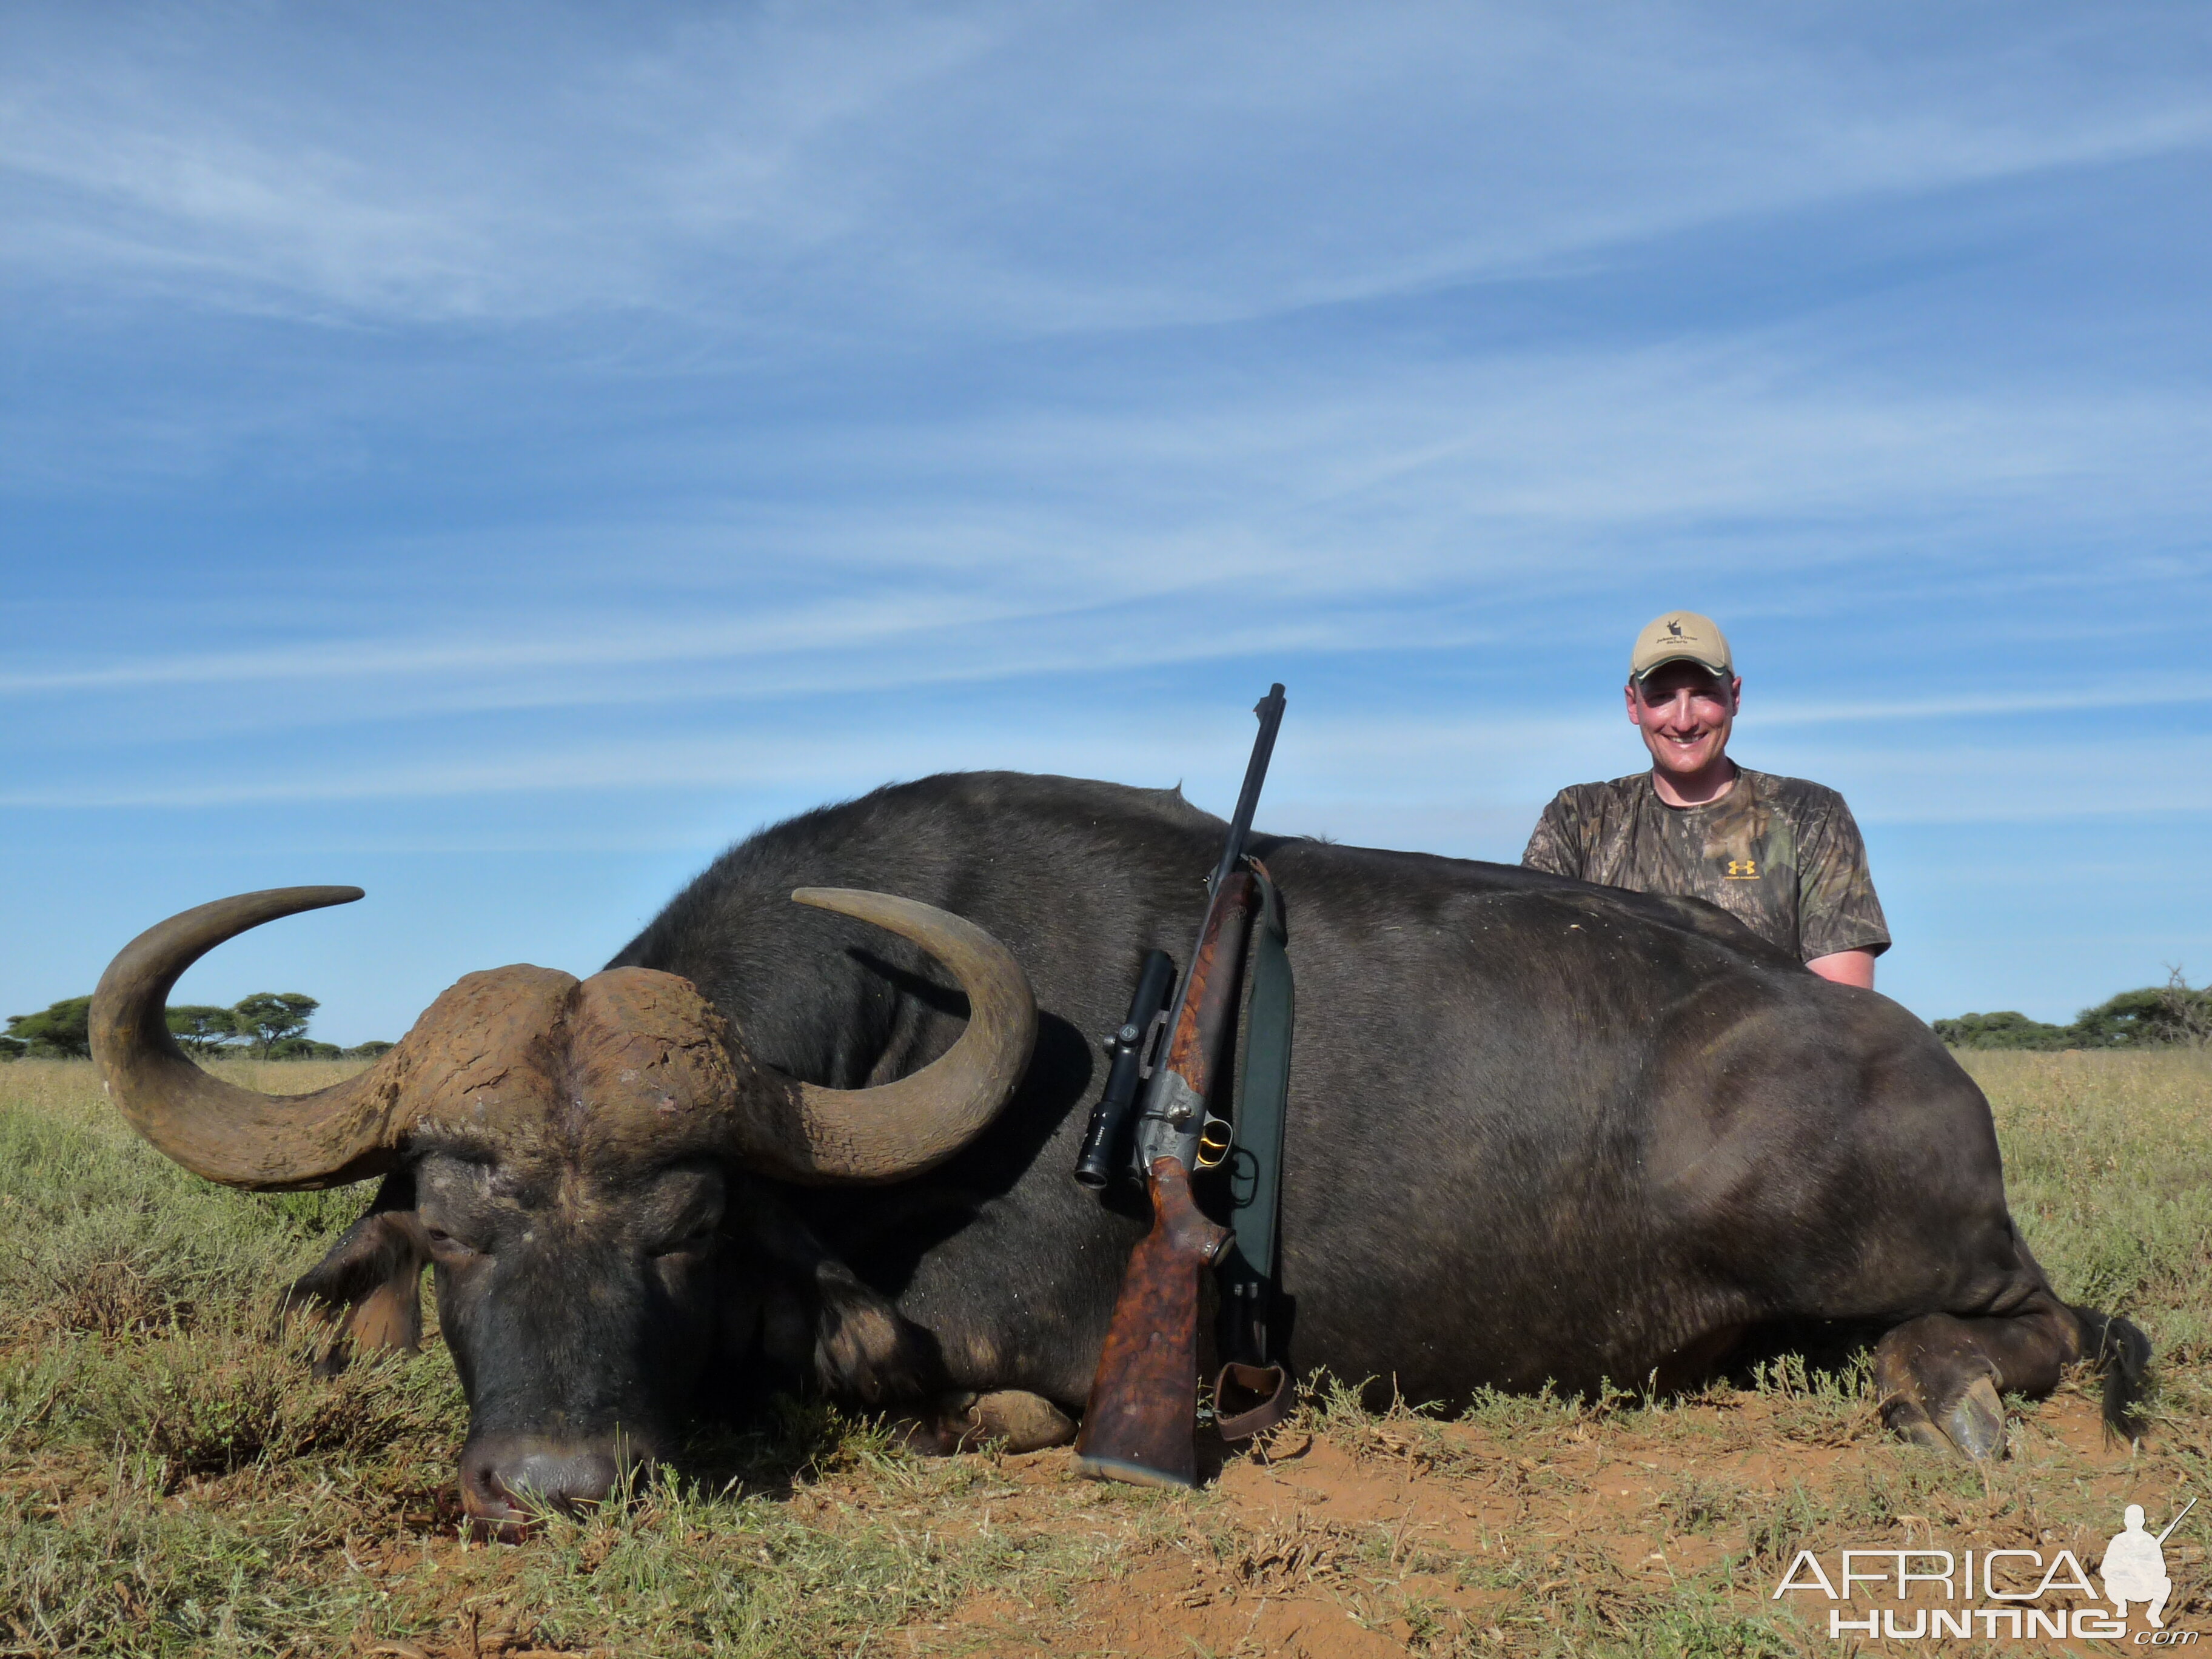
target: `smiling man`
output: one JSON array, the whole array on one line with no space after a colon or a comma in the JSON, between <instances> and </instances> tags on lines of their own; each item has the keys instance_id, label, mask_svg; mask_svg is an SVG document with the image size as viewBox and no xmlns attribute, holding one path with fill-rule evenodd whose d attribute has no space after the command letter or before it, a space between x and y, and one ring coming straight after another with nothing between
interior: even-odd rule
<instances>
[{"instance_id":1,"label":"smiling man","mask_svg":"<svg viewBox=\"0 0 2212 1659\"><path fill-rule=\"evenodd\" d=\"M1814 782L1755 772L1728 759L1726 750L1742 691L1728 641L1710 617L1674 611L1651 622L1636 640L1626 693L1627 712L1653 758L1650 771L1562 790L1547 807L1522 856L1523 866L1603 884L1708 899L1831 981L1872 988L1875 957L1891 944L1859 831L1841 794Z\"/></svg>"}]
</instances>

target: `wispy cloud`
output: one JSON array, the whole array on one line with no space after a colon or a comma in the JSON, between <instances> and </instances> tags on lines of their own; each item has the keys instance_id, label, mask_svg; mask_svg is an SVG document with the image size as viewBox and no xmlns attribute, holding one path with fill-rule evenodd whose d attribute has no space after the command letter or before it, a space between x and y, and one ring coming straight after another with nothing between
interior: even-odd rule
<instances>
[{"instance_id":1,"label":"wispy cloud","mask_svg":"<svg viewBox=\"0 0 2212 1659\"><path fill-rule=\"evenodd\" d=\"M335 640L39 672L0 672L0 695L27 695L311 680L415 679L428 676L507 676L539 668L576 672L639 664L806 655L829 649L862 650L896 637L953 627L988 625L1022 614L1018 608L971 596L951 599L908 591L894 600L859 599L793 611L753 613L740 619L697 623L630 618L615 627L516 639L489 628L465 635L416 639Z\"/></svg>"},{"instance_id":2,"label":"wispy cloud","mask_svg":"<svg viewBox=\"0 0 2212 1659\"><path fill-rule=\"evenodd\" d=\"M797 255L838 229L838 213L791 178L794 151L900 82L927 78L959 57L970 27L879 17L860 52L845 30L809 30L764 14L714 25L636 14L643 31L615 31L579 9L554 19L485 13L438 20L448 52L429 56L404 8L362 20L340 53L310 20L221 4L189 13L138 7L137 27L88 33L19 14L0 132L22 216L9 264L34 274L118 281L216 306L330 312L332 320L520 319L569 309L664 304L677 272L726 236L749 250L751 264ZM505 61L492 98L478 67L491 55Z\"/></svg>"},{"instance_id":3,"label":"wispy cloud","mask_svg":"<svg viewBox=\"0 0 2212 1659\"><path fill-rule=\"evenodd\" d=\"M2072 668L2060 668L2038 685L1971 695L1940 694L1917 698L1865 697L1841 687L1832 702L1816 705L1796 703L1754 708L1756 724L1762 727L1947 721L1983 718L2014 719L2043 714L2182 708L2212 703L2212 680L2196 678L2124 679L2112 683L2076 676Z\"/></svg>"},{"instance_id":4,"label":"wispy cloud","mask_svg":"<svg viewBox=\"0 0 2212 1659\"><path fill-rule=\"evenodd\" d=\"M1884 192L1918 193L2203 144L2212 110L2188 62L2202 31L2174 27L2122 56L2075 51L2078 24L2062 11L2017 13L2002 75L1985 75L1986 36L1916 15L1914 63L1866 58L1785 26L1747 32L1736 14L1699 6L1416 7L1364 17L1355 40L1334 7L1094 15L982 5L850 11L629 12L621 30L585 9L439 18L447 62L427 62L410 9L386 10L331 52L310 19L252 8L135 9L136 26L84 31L19 11L0 113L15 269L64 280L133 282L207 302L406 322L538 317L580 308L648 307L757 331L799 318L840 330L888 324L1051 331L1212 323L1523 270L1720 220ZM1232 204L1243 236L1194 234ZM496 52L508 71L490 87L470 66Z\"/></svg>"},{"instance_id":5,"label":"wispy cloud","mask_svg":"<svg viewBox=\"0 0 2212 1659\"><path fill-rule=\"evenodd\" d=\"M202 811L255 806L609 794L641 799L732 795L837 799L890 780L980 768L1103 776L1158 786L1186 779L1194 799L1225 808L1248 736L1233 708L1217 708L1168 745L1149 727L1097 719L1058 700L1019 721L941 719L925 730L824 725L818 717L727 732L580 738L559 745L470 750L456 744L382 764L334 766L309 755L245 768L157 767L141 775L0 786L0 806L21 811L148 809ZM1907 707L1873 710L1844 738L1791 737L1791 720L1750 720L1735 746L1751 765L1817 777L1844 787L1869 823L2019 823L2212 811L2212 738L2103 735L2078 744L2043 730L2002 730L1977 738L1901 736L1915 720L1955 720L1959 710ZM1304 708L1279 758L1274 799L1298 803L1294 817L1273 817L1279 827L1350 839L1377 823L1525 822L1561 784L1636 770L1641 755L1621 720L1540 708L1494 707L1461 718L1347 717ZM2063 787L2051 777L2045 757L2056 744L2069 757ZM656 844L658 826L641 819L644 844Z\"/></svg>"}]
</instances>

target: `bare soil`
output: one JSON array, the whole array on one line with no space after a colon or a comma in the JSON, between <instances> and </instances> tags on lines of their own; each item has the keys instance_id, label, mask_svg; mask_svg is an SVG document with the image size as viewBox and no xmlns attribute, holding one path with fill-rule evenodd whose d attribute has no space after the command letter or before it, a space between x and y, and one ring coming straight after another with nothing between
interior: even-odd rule
<instances>
[{"instance_id":1,"label":"bare soil","mask_svg":"<svg viewBox=\"0 0 2212 1659\"><path fill-rule=\"evenodd\" d=\"M1771 1596L1795 1550L1854 1547L2069 1547L2092 1570L2127 1502L2170 1515L2186 1485L2174 1455L2109 1439L2087 1391L2072 1387L2014 1421L2015 1455L1990 1475L1886 1440L1864 1406L1776 1391L1721 1391L1662 1408L1591 1413L1554 1407L1548 1422L1514 1425L1310 1410L1253 1453L1228 1455L1202 1492L1164 1495L1076 1480L1064 1450L983 1458L990 1474L957 1504L886 1486L878 1468L828 1474L793 1487L783 1499L795 1520L832 1534L902 1525L945 1539L1004 1540L1010 1573L982 1582L945 1618L911 1623L850 1650L927 1655L1368 1659L1413 1654L1581 1651L1589 1638L1630 1651L1663 1651L1666 1608L1687 1604L1697 1614L1677 1651L1847 1652L1826 1637L1824 1599ZM445 1580L438 1632L406 1641L358 1637L352 1651L412 1659L476 1659L611 1650L545 1646L524 1582L534 1548L464 1545L440 1494L400 1540L349 1544L350 1558L369 1572ZM2203 1545L2177 1535L2166 1553L2179 1589L2167 1620L2174 1628L2212 1626ZM1067 1571L1022 1576L1024 1555L1053 1556L1054 1544L1072 1546ZM1876 1642L1871 1647L1983 1650L1984 1644Z\"/></svg>"}]
</instances>

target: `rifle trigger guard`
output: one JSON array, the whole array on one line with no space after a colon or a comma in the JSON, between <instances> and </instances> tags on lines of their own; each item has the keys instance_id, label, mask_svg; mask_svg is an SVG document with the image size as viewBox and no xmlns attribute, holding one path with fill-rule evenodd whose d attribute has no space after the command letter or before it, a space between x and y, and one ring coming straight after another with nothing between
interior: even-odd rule
<instances>
[{"instance_id":1,"label":"rifle trigger guard","mask_svg":"<svg viewBox=\"0 0 2212 1659\"><path fill-rule=\"evenodd\" d=\"M1212 1170L1224 1162L1233 1145L1233 1128L1229 1121L1209 1115L1202 1127L1194 1156L1194 1167L1199 1170Z\"/></svg>"}]
</instances>

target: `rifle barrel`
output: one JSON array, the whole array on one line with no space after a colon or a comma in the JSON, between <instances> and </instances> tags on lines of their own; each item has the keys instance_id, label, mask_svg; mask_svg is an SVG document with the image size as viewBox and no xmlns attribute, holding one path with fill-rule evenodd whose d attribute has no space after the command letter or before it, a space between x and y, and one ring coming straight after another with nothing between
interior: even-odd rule
<instances>
[{"instance_id":1,"label":"rifle barrel","mask_svg":"<svg viewBox=\"0 0 2212 1659\"><path fill-rule=\"evenodd\" d=\"M2178 1526L2197 1500L2193 1496L2163 1531L2157 1537L2156 1542L2161 1546L2165 1540Z\"/></svg>"},{"instance_id":2,"label":"rifle barrel","mask_svg":"<svg viewBox=\"0 0 2212 1659\"><path fill-rule=\"evenodd\" d=\"M1242 858L1285 706L1285 687L1278 682L1254 709L1261 726L1251 755L1224 852L1208 890L1217 890Z\"/></svg>"},{"instance_id":3,"label":"rifle barrel","mask_svg":"<svg viewBox=\"0 0 2212 1659\"><path fill-rule=\"evenodd\" d=\"M1205 1117L1203 1097L1211 1087L1215 1057L1206 1051L1230 1012L1227 1003L1245 947L1243 931L1256 891L1249 876L1237 882L1250 826L1285 708L1284 687L1278 682L1254 709L1261 724L1225 845L1209 887L1208 901L1195 945L1176 986L1168 1048L1146 1086L1138 1119L1135 1144L1139 1170L1164 1154L1190 1168ZM1223 931L1233 917L1235 938L1228 942L1227 976L1205 992Z\"/></svg>"}]
</instances>

